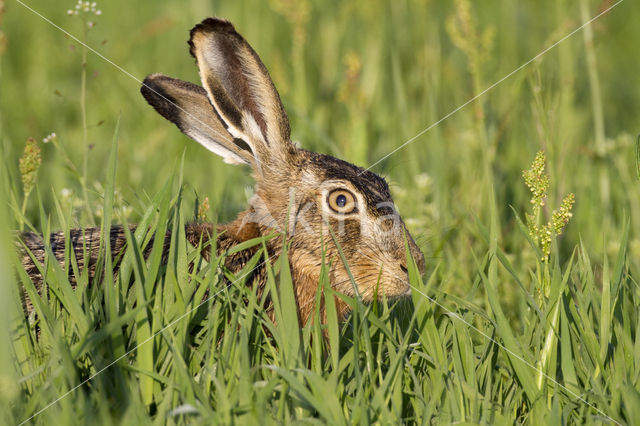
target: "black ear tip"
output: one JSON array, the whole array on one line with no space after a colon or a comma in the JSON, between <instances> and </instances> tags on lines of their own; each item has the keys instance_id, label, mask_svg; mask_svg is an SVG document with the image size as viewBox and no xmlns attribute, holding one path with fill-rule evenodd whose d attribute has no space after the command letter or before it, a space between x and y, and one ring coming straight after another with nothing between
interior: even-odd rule
<instances>
[{"instance_id":1,"label":"black ear tip","mask_svg":"<svg viewBox=\"0 0 640 426\"><path fill-rule=\"evenodd\" d=\"M140 88L140 92L145 99L149 102L153 99L158 97L157 91L155 87L157 86L156 82L164 76L157 74L151 74L144 79Z\"/></svg>"},{"instance_id":2,"label":"black ear tip","mask_svg":"<svg viewBox=\"0 0 640 426\"><path fill-rule=\"evenodd\" d=\"M148 102L152 92L150 88L151 82L149 76L144 79L140 88L140 92L144 98L145 98Z\"/></svg>"},{"instance_id":3,"label":"black ear tip","mask_svg":"<svg viewBox=\"0 0 640 426\"><path fill-rule=\"evenodd\" d=\"M235 28L231 22L225 19L214 17L210 17L203 20L199 25L207 28L213 31L235 32Z\"/></svg>"},{"instance_id":4,"label":"black ear tip","mask_svg":"<svg viewBox=\"0 0 640 426\"><path fill-rule=\"evenodd\" d=\"M195 58L194 51L193 37L198 33L207 33L230 34L237 34L237 33L232 23L227 20L219 18L210 17L205 19L200 23L193 27L190 32L190 38L188 42L190 48L190 52Z\"/></svg>"},{"instance_id":5,"label":"black ear tip","mask_svg":"<svg viewBox=\"0 0 640 426\"><path fill-rule=\"evenodd\" d=\"M163 116L168 119L173 121L172 118L175 113L175 99L164 89L163 82L172 79L161 74L152 74L145 78L140 89L141 94L152 107Z\"/></svg>"},{"instance_id":6,"label":"black ear tip","mask_svg":"<svg viewBox=\"0 0 640 426\"><path fill-rule=\"evenodd\" d=\"M236 31L232 23L225 19L209 17L205 19L200 23L193 27L190 32L190 38L192 39L195 33L200 32L235 33Z\"/></svg>"}]
</instances>

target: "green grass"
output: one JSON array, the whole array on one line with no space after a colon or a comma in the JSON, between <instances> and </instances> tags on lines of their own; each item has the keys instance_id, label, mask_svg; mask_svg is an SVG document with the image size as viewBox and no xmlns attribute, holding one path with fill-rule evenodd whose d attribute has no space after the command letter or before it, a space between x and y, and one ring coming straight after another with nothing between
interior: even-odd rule
<instances>
[{"instance_id":1,"label":"green grass","mask_svg":"<svg viewBox=\"0 0 640 426\"><path fill-rule=\"evenodd\" d=\"M348 298L354 312L343 324L331 317L324 332L319 326L295 327L291 282L282 256L270 274L268 292L273 296L279 327L272 326L260 300L239 275L232 287L224 288L217 258L205 263L180 233L174 233L168 263L162 266L157 246L146 262L139 260L146 235L133 234L115 285L91 286L81 279L79 291L72 293L64 271L48 263L50 300L38 299L41 339L21 314L18 286L34 291L17 262L12 240L21 222L40 231L140 222L159 232L193 220L197 199L210 198L210 219L224 223L245 207L250 179L246 169L227 165L184 137L143 102L137 82L89 52L86 70L86 107L82 109L82 47L14 1L8 1L0 28L8 43L0 56L0 270L5 271L0 290L0 407L5 424L20 423L70 392L33 419L37 424L196 423L449 423L458 422L503 424L640 423L640 315L640 220L640 187L635 164L640 88L636 83L640 9L627 0L592 25L590 34L581 31L372 169L391 181L396 204L427 258L428 270L424 277L410 271L414 291L410 301L366 305ZM367 167L571 31L611 3L594 1L474 2L468 20L459 2L399 1L348 1L136 2L110 1L97 5L104 11L88 34L88 43L139 79L154 71L197 82L198 74L186 45L189 29L207 15L228 17L263 58L289 111L294 139L306 148L327 153ZM543 148L552 185L544 212L558 207L565 193L575 193L574 213L563 235L552 242L550 261L543 263L522 221L530 210L530 195L521 175ZM53 131L57 142L42 145L42 164L24 213L18 161L28 136L40 141ZM74 35L82 37L81 19L65 15L75 2L25 2ZM213 298L197 306L207 289ZM102 265L108 283L112 266Z\"/></svg>"}]
</instances>

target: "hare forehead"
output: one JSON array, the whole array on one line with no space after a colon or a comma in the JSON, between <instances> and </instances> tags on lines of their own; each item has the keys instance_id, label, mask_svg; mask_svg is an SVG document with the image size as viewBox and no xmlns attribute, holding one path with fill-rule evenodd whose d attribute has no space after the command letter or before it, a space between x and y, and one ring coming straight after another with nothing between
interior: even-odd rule
<instances>
[{"instance_id":1,"label":"hare forehead","mask_svg":"<svg viewBox=\"0 0 640 426\"><path fill-rule=\"evenodd\" d=\"M301 187L306 188L315 188L321 185L322 182L318 174L311 170L303 170L300 176L300 183Z\"/></svg>"},{"instance_id":2,"label":"hare forehead","mask_svg":"<svg viewBox=\"0 0 640 426\"><path fill-rule=\"evenodd\" d=\"M334 157L328 155L306 152L309 157L309 162L313 166L308 169L309 177L309 182L313 181L316 185L320 185L324 182L329 181L336 181L340 180L347 181L358 191L362 194L369 204L375 205L377 202L390 201L391 197L388 185L383 178L370 171Z\"/></svg>"}]
</instances>

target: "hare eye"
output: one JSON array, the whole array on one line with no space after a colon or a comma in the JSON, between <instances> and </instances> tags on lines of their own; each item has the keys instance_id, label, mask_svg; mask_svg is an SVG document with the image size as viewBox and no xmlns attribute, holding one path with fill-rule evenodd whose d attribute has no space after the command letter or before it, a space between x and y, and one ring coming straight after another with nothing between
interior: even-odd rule
<instances>
[{"instance_id":1,"label":"hare eye","mask_svg":"<svg viewBox=\"0 0 640 426\"><path fill-rule=\"evenodd\" d=\"M356 200L354 195L350 191L343 189L336 189L329 194L327 198L327 202L329 206L333 211L337 213L346 214L353 213L356 209Z\"/></svg>"}]
</instances>

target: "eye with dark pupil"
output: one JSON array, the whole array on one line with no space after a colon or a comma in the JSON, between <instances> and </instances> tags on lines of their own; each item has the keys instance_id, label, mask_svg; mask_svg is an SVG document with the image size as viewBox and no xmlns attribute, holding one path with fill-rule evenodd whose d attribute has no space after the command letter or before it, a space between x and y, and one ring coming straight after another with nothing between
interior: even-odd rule
<instances>
[{"instance_id":1,"label":"eye with dark pupil","mask_svg":"<svg viewBox=\"0 0 640 426\"><path fill-rule=\"evenodd\" d=\"M350 214L356 212L356 201L355 197L351 192L343 188L339 188L332 191L327 197L326 201L330 209L336 213L341 214Z\"/></svg>"}]
</instances>

